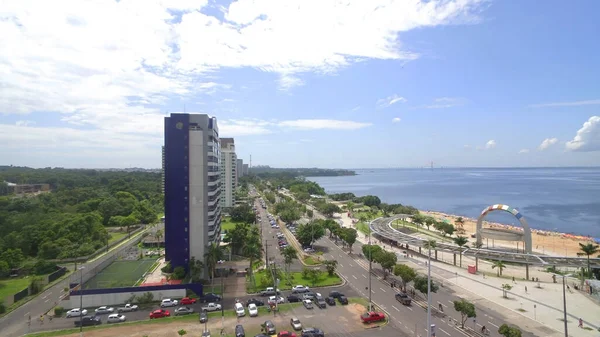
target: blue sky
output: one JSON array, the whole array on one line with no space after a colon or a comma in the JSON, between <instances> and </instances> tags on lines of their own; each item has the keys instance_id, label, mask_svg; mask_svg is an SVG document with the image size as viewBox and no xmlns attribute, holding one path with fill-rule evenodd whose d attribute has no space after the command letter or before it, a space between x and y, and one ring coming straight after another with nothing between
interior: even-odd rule
<instances>
[{"instance_id":1,"label":"blue sky","mask_svg":"<svg viewBox=\"0 0 600 337\"><path fill-rule=\"evenodd\" d=\"M217 117L222 137L234 137L240 159L277 167L421 167L433 162L442 166L600 166L600 67L598 63L599 3L595 1L562 2L488 1L466 0L420 1L303 1L247 0L220 2L201 0L96 2L76 1L58 7L10 0L0 17L0 142L0 164L73 167L159 167L163 117L170 112L203 112Z\"/></svg>"}]
</instances>

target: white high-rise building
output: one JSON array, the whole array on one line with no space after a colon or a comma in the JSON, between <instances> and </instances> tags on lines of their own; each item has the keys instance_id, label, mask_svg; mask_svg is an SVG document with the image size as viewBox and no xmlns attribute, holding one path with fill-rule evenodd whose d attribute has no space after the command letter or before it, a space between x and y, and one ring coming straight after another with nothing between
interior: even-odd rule
<instances>
[{"instance_id":1,"label":"white high-rise building","mask_svg":"<svg viewBox=\"0 0 600 337\"><path fill-rule=\"evenodd\" d=\"M221 171L221 206L225 208L235 207L235 192L237 185L237 157L235 151L234 138L221 138L221 165L220 163Z\"/></svg>"},{"instance_id":2,"label":"white high-rise building","mask_svg":"<svg viewBox=\"0 0 600 337\"><path fill-rule=\"evenodd\" d=\"M221 216L220 196L221 192L219 135L216 118L203 114L187 114L177 113L165 118L164 174L165 208L165 247L166 259L174 267L183 266L187 270L192 257L200 261L205 261L205 253L208 246L213 243L220 244Z\"/></svg>"}]
</instances>

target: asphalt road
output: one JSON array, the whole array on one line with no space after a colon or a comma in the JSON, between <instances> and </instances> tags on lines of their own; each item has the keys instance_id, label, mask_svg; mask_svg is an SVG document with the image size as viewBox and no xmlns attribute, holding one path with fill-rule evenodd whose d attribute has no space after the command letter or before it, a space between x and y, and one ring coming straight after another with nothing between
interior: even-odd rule
<instances>
[{"instance_id":1,"label":"asphalt road","mask_svg":"<svg viewBox=\"0 0 600 337\"><path fill-rule=\"evenodd\" d=\"M39 317L50 310L55 306L59 304L62 298L65 294L64 289L69 287L69 283L79 283L80 273L74 273L43 292L36 297L0 319L0 329L2 337L12 337L20 336L27 333L29 329L28 323L31 316L31 325L33 326ZM95 274L95 268L114 255L121 252L131 246L135 240L129 240L117 246L105 254L83 264L78 264L78 268L82 266L84 281L88 275Z\"/></svg>"}]
</instances>

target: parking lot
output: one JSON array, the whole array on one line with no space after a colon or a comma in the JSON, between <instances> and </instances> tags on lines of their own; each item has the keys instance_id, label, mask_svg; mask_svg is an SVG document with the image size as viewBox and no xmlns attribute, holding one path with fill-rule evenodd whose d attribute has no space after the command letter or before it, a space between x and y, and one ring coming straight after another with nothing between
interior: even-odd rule
<instances>
[{"instance_id":1,"label":"parking lot","mask_svg":"<svg viewBox=\"0 0 600 337\"><path fill-rule=\"evenodd\" d=\"M222 324L220 315L211 315L206 325L211 332L211 336L218 336L221 331L221 326L225 327L224 332L226 336L231 336L237 323L243 325L245 330L246 336L251 337L259 333L261 329L261 324L268 320L273 322L277 332L286 330L293 331L290 321L292 317L298 318L304 328L313 327L323 330L326 336L373 336L377 330L376 336L398 336L397 332L387 327L376 329L369 329L360 322L359 315L365 311L365 307L357 303L352 303L344 306L338 305L321 309L317 308L307 309L298 304L282 304L282 311L274 315L261 309L258 317L249 317L235 318L228 312ZM185 330L188 335L198 336L204 331L205 325L198 322L197 315L185 320L159 319L151 324L138 325L116 324L106 329L85 329L85 335L89 337L111 337L115 336L132 337L137 337L145 335L149 337L162 337L173 336L181 329ZM78 336L77 332L66 336Z\"/></svg>"}]
</instances>

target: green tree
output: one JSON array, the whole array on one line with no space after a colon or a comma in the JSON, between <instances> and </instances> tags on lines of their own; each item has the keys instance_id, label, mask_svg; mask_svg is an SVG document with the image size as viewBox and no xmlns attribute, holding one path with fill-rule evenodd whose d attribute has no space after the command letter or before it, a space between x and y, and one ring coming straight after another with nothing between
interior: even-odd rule
<instances>
[{"instance_id":1,"label":"green tree","mask_svg":"<svg viewBox=\"0 0 600 337\"><path fill-rule=\"evenodd\" d=\"M289 268L293 261L298 258L296 249L290 246L286 246L282 251L282 255L284 258L284 263L286 267L286 271L289 272Z\"/></svg>"},{"instance_id":2,"label":"green tree","mask_svg":"<svg viewBox=\"0 0 600 337\"><path fill-rule=\"evenodd\" d=\"M502 276L503 269L507 267L506 266L502 261L498 260L493 262L492 269L497 269L497 277Z\"/></svg>"},{"instance_id":3,"label":"green tree","mask_svg":"<svg viewBox=\"0 0 600 337\"><path fill-rule=\"evenodd\" d=\"M372 245L366 244L362 246L362 250L364 257L370 261L377 261L377 257L383 250L380 246L376 245Z\"/></svg>"},{"instance_id":4,"label":"green tree","mask_svg":"<svg viewBox=\"0 0 600 337\"><path fill-rule=\"evenodd\" d=\"M357 235L357 230L353 228L342 228L340 234L341 239L348 245L350 252L352 252L352 247L355 242L356 242L358 234Z\"/></svg>"},{"instance_id":5,"label":"green tree","mask_svg":"<svg viewBox=\"0 0 600 337\"><path fill-rule=\"evenodd\" d=\"M6 261L2 260L0 260L0 277L5 277L9 275L10 271L10 269L9 265Z\"/></svg>"},{"instance_id":6,"label":"green tree","mask_svg":"<svg viewBox=\"0 0 600 337\"><path fill-rule=\"evenodd\" d=\"M320 204L317 208L324 216L328 217L332 217L334 213L338 213L342 210L336 205L332 203L322 203L324 204Z\"/></svg>"},{"instance_id":7,"label":"green tree","mask_svg":"<svg viewBox=\"0 0 600 337\"><path fill-rule=\"evenodd\" d=\"M325 235L325 229L322 224L318 221L312 221L308 223L301 225L297 228L296 235L298 241L303 247L307 246L311 246L313 242L317 241Z\"/></svg>"},{"instance_id":8,"label":"green tree","mask_svg":"<svg viewBox=\"0 0 600 337\"><path fill-rule=\"evenodd\" d=\"M430 226L437 222L436 221L433 217L427 216L424 219L424 224L427 228L427 230L430 230Z\"/></svg>"},{"instance_id":9,"label":"green tree","mask_svg":"<svg viewBox=\"0 0 600 337\"><path fill-rule=\"evenodd\" d=\"M319 268L313 268L308 270L308 279L313 287L318 283L321 277L322 272L321 271Z\"/></svg>"},{"instance_id":10,"label":"green tree","mask_svg":"<svg viewBox=\"0 0 600 337\"><path fill-rule=\"evenodd\" d=\"M256 219L255 214L250 205L246 204L242 204L235 207L230 210L230 214L232 222L239 222L244 223L251 224L255 223Z\"/></svg>"},{"instance_id":11,"label":"green tree","mask_svg":"<svg viewBox=\"0 0 600 337\"><path fill-rule=\"evenodd\" d=\"M230 243L230 249L233 254L238 254L242 249L246 240L247 240L250 230L250 225L243 223L237 223L234 228L228 231L225 236L225 241Z\"/></svg>"},{"instance_id":12,"label":"green tree","mask_svg":"<svg viewBox=\"0 0 600 337\"><path fill-rule=\"evenodd\" d=\"M461 326L464 330L466 320L469 318L473 318L477 316L474 304L463 299L459 299L461 300L456 300L453 302L454 306L454 309L461 314Z\"/></svg>"},{"instance_id":13,"label":"green tree","mask_svg":"<svg viewBox=\"0 0 600 337\"><path fill-rule=\"evenodd\" d=\"M457 236L457 237L453 239L454 243L460 247L461 248L465 246L468 242L468 238L464 236ZM461 249L459 266L462 268L462 251ZM455 264L455 259L454 262Z\"/></svg>"},{"instance_id":14,"label":"green tree","mask_svg":"<svg viewBox=\"0 0 600 337\"><path fill-rule=\"evenodd\" d=\"M442 234L445 238L446 235L452 236L453 235L455 231L455 227L451 224L445 223L445 221L441 228Z\"/></svg>"},{"instance_id":15,"label":"green tree","mask_svg":"<svg viewBox=\"0 0 600 337\"><path fill-rule=\"evenodd\" d=\"M384 280L387 276L387 273L392 271L393 267L396 265L397 261L397 256L394 252L390 252L382 250L379 254L376 255L376 262L378 262L381 266L384 271Z\"/></svg>"},{"instance_id":16,"label":"green tree","mask_svg":"<svg viewBox=\"0 0 600 337\"><path fill-rule=\"evenodd\" d=\"M312 209L307 209L306 212L307 217L309 218L313 218L314 214Z\"/></svg>"},{"instance_id":17,"label":"green tree","mask_svg":"<svg viewBox=\"0 0 600 337\"><path fill-rule=\"evenodd\" d=\"M592 270L590 266L590 256L599 252L600 245L597 245L592 243L582 244L584 243L579 243L580 249L581 252L577 253L577 255L586 255L587 257L587 274L591 276L592 274Z\"/></svg>"},{"instance_id":18,"label":"green tree","mask_svg":"<svg viewBox=\"0 0 600 337\"><path fill-rule=\"evenodd\" d=\"M427 293L427 277L425 276L418 275L413 279L414 288L420 292L426 295ZM434 280L430 280L430 288L431 292L436 293L439 288L433 281Z\"/></svg>"},{"instance_id":19,"label":"green tree","mask_svg":"<svg viewBox=\"0 0 600 337\"><path fill-rule=\"evenodd\" d=\"M154 232L154 237L156 241L157 247L160 247L160 242L164 235L164 231L163 229L159 229Z\"/></svg>"},{"instance_id":20,"label":"green tree","mask_svg":"<svg viewBox=\"0 0 600 337\"><path fill-rule=\"evenodd\" d=\"M404 264L396 264L393 271L394 275L400 277L401 279L403 290L406 291L406 285L411 282L415 279L417 275L416 270Z\"/></svg>"},{"instance_id":21,"label":"green tree","mask_svg":"<svg viewBox=\"0 0 600 337\"><path fill-rule=\"evenodd\" d=\"M416 225L422 226L425 222L425 218L423 215L416 213L418 214L414 214L411 219L413 223L418 224Z\"/></svg>"},{"instance_id":22,"label":"green tree","mask_svg":"<svg viewBox=\"0 0 600 337\"><path fill-rule=\"evenodd\" d=\"M9 249L5 250L1 255L0 253L0 261L5 261L11 269L14 268L18 268L24 260L24 256L21 250L22 249L17 248L15 249Z\"/></svg>"},{"instance_id":23,"label":"green tree","mask_svg":"<svg viewBox=\"0 0 600 337\"><path fill-rule=\"evenodd\" d=\"M508 284L502 284L503 296L504 298L508 298L508 290L509 292L512 288L512 285Z\"/></svg>"},{"instance_id":24,"label":"green tree","mask_svg":"<svg viewBox=\"0 0 600 337\"><path fill-rule=\"evenodd\" d=\"M204 263L200 260L196 260L195 257L191 257L190 261L189 262L189 270L191 281L194 283L200 282L202 278L202 271L204 267Z\"/></svg>"},{"instance_id":25,"label":"green tree","mask_svg":"<svg viewBox=\"0 0 600 337\"><path fill-rule=\"evenodd\" d=\"M220 246L215 243L211 243L208 247L204 255L205 259L205 264L209 270L211 280L213 280L215 275L216 267L219 261L223 259L223 252Z\"/></svg>"},{"instance_id":26,"label":"green tree","mask_svg":"<svg viewBox=\"0 0 600 337\"><path fill-rule=\"evenodd\" d=\"M502 324L498 330L498 333L505 337L522 337L522 333L520 329L516 327L512 327L507 325L508 324Z\"/></svg>"},{"instance_id":27,"label":"green tree","mask_svg":"<svg viewBox=\"0 0 600 337\"><path fill-rule=\"evenodd\" d=\"M249 265L248 272L251 276L253 272L253 266L254 262L260 259L262 254L261 253L262 246L261 244L260 237L250 236L243 246L243 253L249 260Z\"/></svg>"},{"instance_id":28,"label":"green tree","mask_svg":"<svg viewBox=\"0 0 600 337\"><path fill-rule=\"evenodd\" d=\"M322 262L324 264L329 276L333 276L335 272L335 270L338 264L338 261L336 260L326 260Z\"/></svg>"}]
</instances>

